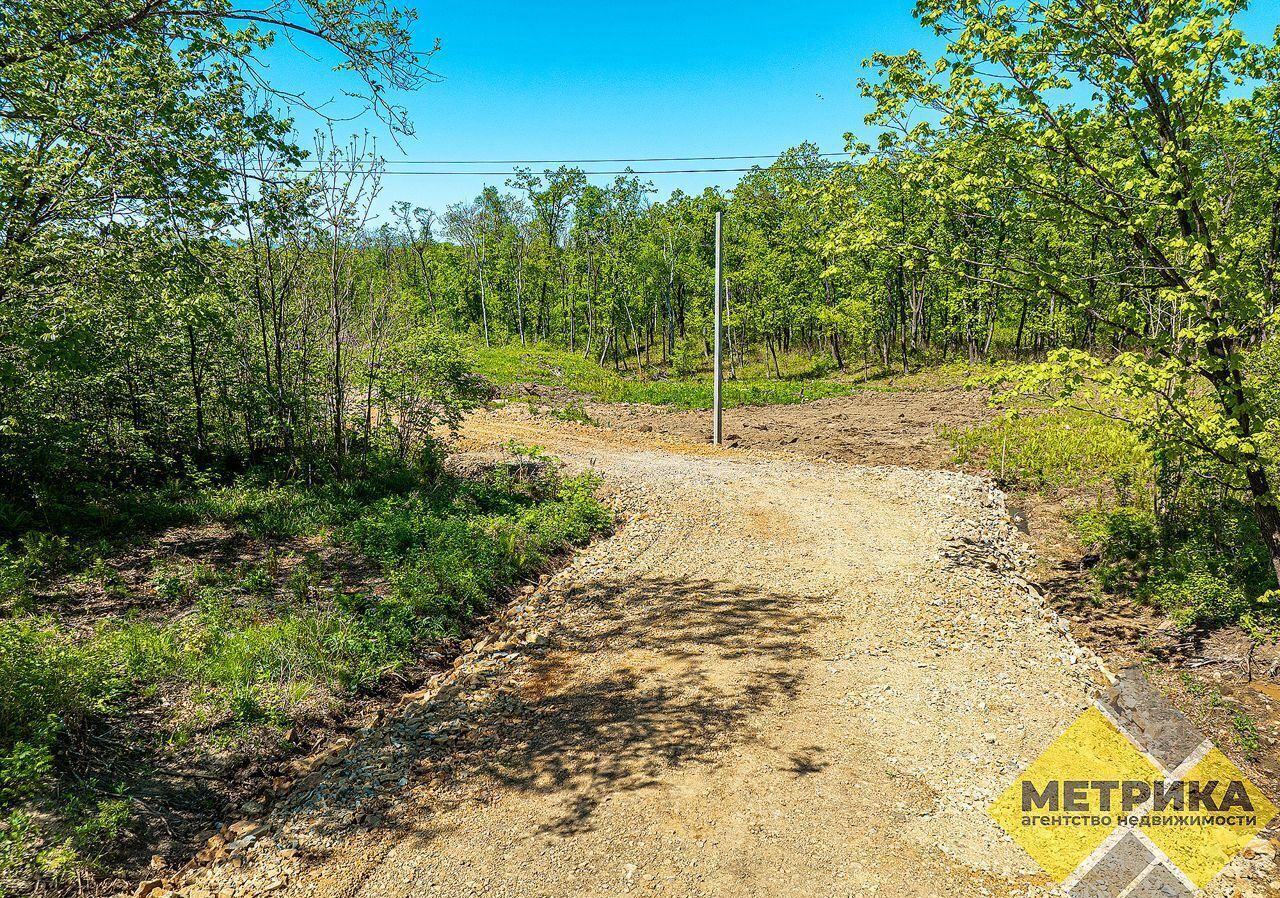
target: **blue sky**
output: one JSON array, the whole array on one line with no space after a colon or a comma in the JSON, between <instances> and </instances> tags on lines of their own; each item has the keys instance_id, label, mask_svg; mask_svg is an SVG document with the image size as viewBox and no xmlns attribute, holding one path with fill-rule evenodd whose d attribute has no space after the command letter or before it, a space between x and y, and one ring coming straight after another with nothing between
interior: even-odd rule
<instances>
[{"instance_id":1,"label":"blue sky","mask_svg":"<svg viewBox=\"0 0 1280 898\"><path fill-rule=\"evenodd\" d=\"M507 159L771 154L809 139L830 152L844 149L844 132L866 133L862 120L869 108L856 89L860 61L875 51L902 52L914 46L935 54L941 45L911 17L912 0L812 0L806 4L672 0L639 4L568 2L521 3L496 0L481 4L429 1L417 3L420 46L429 47L438 36L443 46L431 65L445 79L399 99L410 111L418 133L396 148L378 121L339 124L339 135L367 125L392 168L398 159ZM474 197L485 183L501 183L502 177L387 177L383 205L401 199L440 210L448 203ZM342 80L320 63L303 63L276 50L276 73L307 83L312 101L341 95ZM712 183L731 187L737 174L651 176L662 195L677 187L693 193ZM1280 20L1280 0L1256 3L1245 21L1251 36L1262 39ZM731 167L750 163L706 163L644 167ZM297 123L305 137L317 122L304 114Z\"/></svg>"}]
</instances>

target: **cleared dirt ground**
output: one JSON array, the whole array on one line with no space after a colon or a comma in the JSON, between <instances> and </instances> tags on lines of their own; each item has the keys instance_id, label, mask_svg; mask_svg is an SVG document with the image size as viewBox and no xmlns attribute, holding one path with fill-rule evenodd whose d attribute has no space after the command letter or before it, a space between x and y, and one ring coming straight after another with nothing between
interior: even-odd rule
<instances>
[{"instance_id":1,"label":"cleared dirt ground","mask_svg":"<svg viewBox=\"0 0 1280 898\"><path fill-rule=\"evenodd\" d=\"M621 518L617 534L578 554L565 569L527 590L445 673L355 734L297 766L268 816L224 828L176 885L188 896L548 896L1028 896L1051 893L1050 883L986 815L986 805L1086 706L1087 696L1104 678L1099 659L1072 639L1066 626L1029 582L1031 554L1009 518L1002 494L981 478L946 469L935 421L957 414L964 395L913 395L892 432L853 452L890 454L900 444L917 468L858 465L805 456L829 452L818 436L863 410L883 418L893 407L867 395L812 404L807 410L757 409L728 416L740 448L715 450L697 432L697 416L615 408L616 426L587 426L532 414L523 401L471 418L459 446L463 463L499 457L508 441L545 447L575 469L595 469ZM1267 890L1267 857L1256 857L1214 893L1253 896ZM775 452L768 443L787 419L811 437Z\"/></svg>"},{"instance_id":2,"label":"cleared dirt ground","mask_svg":"<svg viewBox=\"0 0 1280 898\"><path fill-rule=\"evenodd\" d=\"M952 389L888 391L874 390L797 404L731 408L724 413L725 444L731 447L796 452L810 457L869 465L891 465L921 468L953 468L951 451L937 433L940 427L962 428L992 416L981 394L956 387ZM669 440L685 444L707 443L710 439L710 414L706 411L687 411L658 406L595 403L585 400L583 408L590 418L624 436ZM564 392L531 385L512 389L512 398L558 408L566 401Z\"/></svg>"},{"instance_id":3,"label":"cleared dirt ground","mask_svg":"<svg viewBox=\"0 0 1280 898\"><path fill-rule=\"evenodd\" d=\"M718 451L665 438L534 419L517 406L473 420L461 448L484 455L510 439L543 445L576 467L600 470L625 519L617 535L585 551L516 610L517 621L461 661L453 674L308 772L249 843L206 870L203 888L257 891L270 884L300 895L896 895L1029 894L1045 880L986 816L985 806L1082 708L1099 672L1019 577L1024 561L998 493L969 475L815 462L758 451Z\"/></svg>"},{"instance_id":4,"label":"cleared dirt ground","mask_svg":"<svg viewBox=\"0 0 1280 898\"><path fill-rule=\"evenodd\" d=\"M1256 781L1274 795L1280 788L1280 644L1254 641L1234 626L1211 632L1181 632L1157 610L1112 595L1102 599L1088 573L1090 550L1073 537L1065 497L1018 495L1008 506L1037 556L1027 576L1070 625L1074 638L1100 655L1113 670L1141 663L1151 679ZM779 451L804 457L856 464L902 465L920 469L957 470L949 444L940 434L947 429L963 429L994 417L981 392L959 388L880 390L795 405L729 409L725 414L726 443L736 447ZM709 440L710 414L653 407L585 403L584 410L621 439L656 439L697 444Z\"/></svg>"}]
</instances>

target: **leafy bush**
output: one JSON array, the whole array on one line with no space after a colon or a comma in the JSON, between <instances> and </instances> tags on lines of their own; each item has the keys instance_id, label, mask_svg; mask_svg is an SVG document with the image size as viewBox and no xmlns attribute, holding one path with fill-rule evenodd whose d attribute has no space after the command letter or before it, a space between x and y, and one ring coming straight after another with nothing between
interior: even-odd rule
<instances>
[{"instance_id":1,"label":"leafy bush","mask_svg":"<svg viewBox=\"0 0 1280 898\"><path fill-rule=\"evenodd\" d=\"M1266 600L1273 583L1269 562L1255 519L1239 488L1232 488L1227 473L1167 448L1158 458L1129 426L1101 415L1061 408L1005 417L968 430L947 433L961 461L981 464L1013 487L1051 493L1067 502L1075 531L1088 552L1097 555L1093 576L1103 592L1130 596L1163 609L1180 627L1216 626L1248 620L1259 629L1275 614Z\"/></svg>"},{"instance_id":2,"label":"leafy bush","mask_svg":"<svg viewBox=\"0 0 1280 898\"><path fill-rule=\"evenodd\" d=\"M1084 545L1096 549L1099 555L1099 562L1093 570L1100 584L1106 592L1121 593L1135 593L1150 575L1152 566L1161 547L1160 535L1153 513L1128 507L1109 509L1092 509L1077 516L1074 522L1077 534Z\"/></svg>"},{"instance_id":3,"label":"leafy bush","mask_svg":"<svg viewBox=\"0 0 1280 898\"><path fill-rule=\"evenodd\" d=\"M586 411L582 400L576 400L553 412L553 416L558 419L564 421L583 424L590 426L598 426L599 422L592 418Z\"/></svg>"},{"instance_id":4,"label":"leafy bush","mask_svg":"<svg viewBox=\"0 0 1280 898\"><path fill-rule=\"evenodd\" d=\"M361 481L305 485L245 482L197 491L180 500L188 520L218 521L256 538L321 537L348 547L378 566L390 588L386 595L347 590L338 576L325 577L315 557L306 557L286 575L274 550L255 564L224 572L200 565L157 568L149 580L158 595L191 611L173 620L107 619L90 634L75 634L7 604L11 617L0 617L0 679L6 694L0 705L0 834L0 873L36 870L54 879L91 865L127 822L127 804L97 796L92 800L58 778L58 759L89 724L109 723L160 687L183 690L227 725L285 726L306 696L319 687L341 696L371 686L389 671L410 663L425 644L460 630L494 595L544 568L555 554L608 529L612 516L594 499L595 477L561 478L552 459L521 446L530 475L517 478L499 472L480 482L437 477L432 470L382 468ZM68 541L44 534L11 544L0 557L0 570L29 595L41 578L75 563L88 565L79 576L110 592L129 588L106 558L73 560Z\"/></svg>"},{"instance_id":5,"label":"leafy bush","mask_svg":"<svg viewBox=\"0 0 1280 898\"><path fill-rule=\"evenodd\" d=\"M688 333L676 339L672 359L672 367L675 373L682 377L688 377L696 374L706 367L706 351L704 342L700 335L695 333Z\"/></svg>"},{"instance_id":6,"label":"leafy bush","mask_svg":"<svg viewBox=\"0 0 1280 898\"><path fill-rule=\"evenodd\" d=\"M0 703L0 753L12 758L15 765L31 767L32 747L48 743L63 726L77 722L100 706L102 696L101 673L96 656L84 651L63 634L49 626L27 621L0 620L0 682L5 684L5 700ZM6 772L0 778L6 779L13 774Z\"/></svg>"},{"instance_id":7,"label":"leafy bush","mask_svg":"<svg viewBox=\"0 0 1280 898\"><path fill-rule=\"evenodd\" d=\"M1170 572L1153 579L1147 586L1147 590L1157 604L1180 626L1186 628L1197 626L1219 626L1237 621L1253 606L1240 587L1229 582L1222 576L1203 569L1194 569L1187 571Z\"/></svg>"},{"instance_id":8,"label":"leafy bush","mask_svg":"<svg viewBox=\"0 0 1280 898\"><path fill-rule=\"evenodd\" d=\"M51 576L62 570L72 557L70 541L66 537L38 531L28 531L21 536L12 547L0 545L0 614L29 610L33 587L38 580Z\"/></svg>"}]
</instances>

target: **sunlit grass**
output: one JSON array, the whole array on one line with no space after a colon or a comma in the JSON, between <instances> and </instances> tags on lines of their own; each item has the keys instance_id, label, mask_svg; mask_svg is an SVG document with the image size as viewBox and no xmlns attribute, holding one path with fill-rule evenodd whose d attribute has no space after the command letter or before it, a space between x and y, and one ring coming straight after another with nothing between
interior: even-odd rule
<instances>
[{"instance_id":1,"label":"sunlit grass","mask_svg":"<svg viewBox=\"0 0 1280 898\"><path fill-rule=\"evenodd\" d=\"M462 480L439 475L432 469L388 469L359 480L316 485L252 483L166 492L155 511L140 501L136 521L213 523L266 549L241 562L160 560L151 567L142 604L162 606L145 617L110 610L90 626L73 627L43 612L37 587L57 574L69 575L129 608L136 587L119 578L112 557L89 560L62 535L36 534L0 549L0 570L16 573L0 581L0 587L23 594L0 598L0 677L7 691L0 707L0 880L14 871L38 869L55 878L87 867L119 837L126 820L98 801L88 801L79 781L62 776L64 753L89 729L129 728L129 709L162 699L162 709L184 708L178 717L155 716L157 732L129 732L141 752L190 743L195 715L208 738L231 738L248 726L279 732L304 713L303 703L316 694L333 706L410 664L445 637L456 637L495 595L546 568L556 554L609 528L612 514L594 499L594 476L561 477L553 466L534 477L517 479L500 468L480 480ZM328 544L351 556L354 566L323 567L308 546ZM285 568L275 547L294 554ZM130 783L109 784L126 795Z\"/></svg>"},{"instance_id":2,"label":"sunlit grass","mask_svg":"<svg viewBox=\"0 0 1280 898\"><path fill-rule=\"evenodd\" d=\"M1151 452L1132 428L1101 415L1079 411L1053 409L1029 411L1014 417L1001 416L992 421L969 428L943 430L942 435L952 444L959 462L980 465L1005 482L1019 488L1043 490L1076 491L1093 497L1094 503L1113 499L1119 504L1150 508L1154 487L1154 465Z\"/></svg>"},{"instance_id":3,"label":"sunlit grass","mask_svg":"<svg viewBox=\"0 0 1280 898\"><path fill-rule=\"evenodd\" d=\"M664 405L685 409L706 409L712 407L713 389L710 372L683 377L614 372L576 354L553 349L504 346L473 350L477 370L499 386L526 383L558 387L586 394L599 401ZM811 357L788 356L778 362L783 377L769 376L773 365L758 361L744 365L737 378L726 375L723 385L723 401L726 407L753 405L790 404L851 393L857 388L854 384L834 379Z\"/></svg>"}]
</instances>

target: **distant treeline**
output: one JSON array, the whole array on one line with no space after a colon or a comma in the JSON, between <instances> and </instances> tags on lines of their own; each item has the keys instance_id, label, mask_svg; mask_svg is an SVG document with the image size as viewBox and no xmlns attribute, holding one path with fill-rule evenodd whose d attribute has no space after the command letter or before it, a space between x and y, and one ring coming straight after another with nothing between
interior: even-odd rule
<instances>
[{"instance_id":1,"label":"distant treeline","mask_svg":"<svg viewBox=\"0 0 1280 898\"><path fill-rule=\"evenodd\" d=\"M367 143L321 138L307 155L276 108L299 95L271 82L257 59L265 30L304 36L316 26L369 106L394 130L408 130L388 91L430 81L424 57L411 51L403 18L380 3L282 2L251 31L228 4L148 0L127 16L106 0L85 1L11 13L0 58L0 457L14 504L70 483L132 483L210 469L268 465L287 474L342 475L365 449L411 455L475 396L454 333L482 341L550 342L617 368L697 370L709 354L714 211L725 211L730 362L801 348L829 354L835 367L912 366L933 358L1006 359L1038 363L1007 372L1007 387L1126 417L1166 456L1193 457L1230 488L1246 491L1280 570L1280 515L1270 486L1280 454L1268 345L1275 328L1280 250L1280 48L1249 41L1233 22L1244 2L1062 0L1022 7L921 0L916 14L948 42L937 61L916 52L873 57L863 90L875 105L876 148L851 144L848 161L833 162L808 143L745 175L731 191L654 200L652 185L631 174L599 186L578 170L524 171L474 200L433 213L382 195L381 167Z\"/></svg>"}]
</instances>

